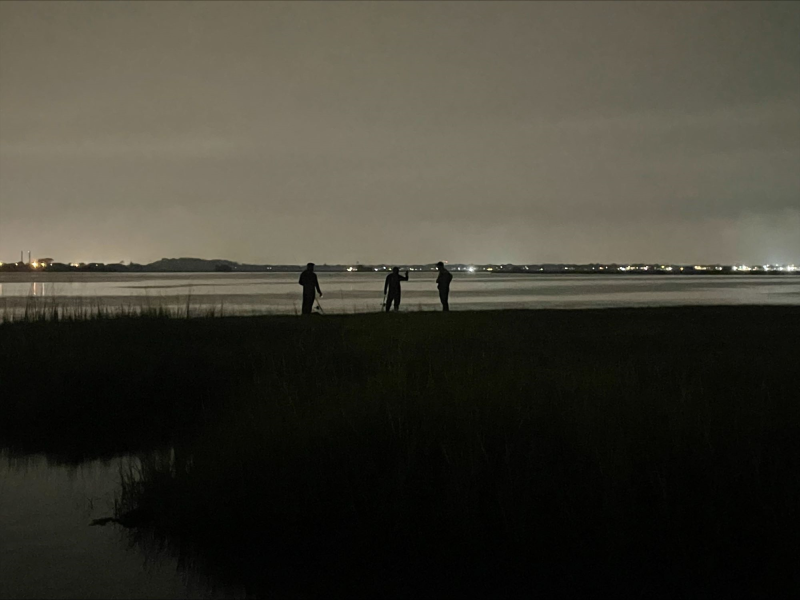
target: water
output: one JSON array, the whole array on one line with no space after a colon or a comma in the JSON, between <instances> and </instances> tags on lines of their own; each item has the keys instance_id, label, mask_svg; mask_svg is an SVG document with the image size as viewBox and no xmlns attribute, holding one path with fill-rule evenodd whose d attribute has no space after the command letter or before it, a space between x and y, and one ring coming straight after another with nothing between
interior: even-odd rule
<instances>
[{"instance_id":1,"label":"water","mask_svg":"<svg viewBox=\"0 0 800 600\"><path fill-rule=\"evenodd\" d=\"M127 532L115 526L88 526L92 519L111 516L119 484L119 461L102 462L95 461L76 466L52 465L42 456L11 459L0 455L0 598L204 598L237 596L236 591L214 591L204 582L179 570L175 560L164 556L149 555L128 542Z\"/></svg>"},{"instance_id":2,"label":"water","mask_svg":"<svg viewBox=\"0 0 800 600\"><path fill-rule=\"evenodd\" d=\"M455 272L451 290L450 304L453 310L476 310L506 308L576 308L729 304L800 305L800 277L784 276L544 275L502 274ZM167 307L200 312L210 307L227 314L296 314L300 308L300 290L297 273L108 274L83 273L0 273L0 312L13 315L32 302L64 306L143 307ZM319 303L326 314L380 311L385 273L322 273L318 276L324 296ZM402 310L433 310L439 307L434 272L412 272L410 281L403 284Z\"/></svg>"}]
</instances>

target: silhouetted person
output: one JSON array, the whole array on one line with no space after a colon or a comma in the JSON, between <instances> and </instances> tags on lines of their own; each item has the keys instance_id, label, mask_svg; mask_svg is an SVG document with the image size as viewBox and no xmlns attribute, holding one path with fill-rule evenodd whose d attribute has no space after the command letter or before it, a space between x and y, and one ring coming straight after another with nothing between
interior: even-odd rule
<instances>
[{"instance_id":1,"label":"silhouetted person","mask_svg":"<svg viewBox=\"0 0 800 600\"><path fill-rule=\"evenodd\" d=\"M450 284L452 280L452 275L444 266L443 262L439 261L436 265L439 271L439 274L436 281L439 292L440 301L442 302L443 311L449 311L449 302L448 300Z\"/></svg>"},{"instance_id":2,"label":"silhouetted person","mask_svg":"<svg viewBox=\"0 0 800 600\"><path fill-rule=\"evenodd\" d=\"M308 263L306 270L301 273L298 283L303 287L303 291L302 314L311 314L315 297L315 292L318 292L320 297L323 295L320 289L317 276L314 272L314 263Z\"/></svg>"},{"instance_id":3,"label":"silhouetted person","mask_svg":"<svg viewBox=\"0 0 800 600\"><path fill-rule=\"evenodd\" d=\"M385 309L388 313L393 302L394 304L394 310L398 312L401 298L401 281L408 281L408 271L406 270L405 276L399 275L399 267L393 267L392 272L385 278L384 295L387 296Z\"/></svg>"}]
</instances>

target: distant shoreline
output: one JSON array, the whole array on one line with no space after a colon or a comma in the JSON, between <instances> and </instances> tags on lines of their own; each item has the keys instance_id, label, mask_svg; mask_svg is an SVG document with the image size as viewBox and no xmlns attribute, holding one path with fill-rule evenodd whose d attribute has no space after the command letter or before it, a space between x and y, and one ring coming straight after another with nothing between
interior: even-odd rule
<instances>
[{"instance_id":1,"label":"distant shoreline","mask_svg":"<svg viewBox=\"0 0 800 600\"><path fill-rule=\"evenodd\" d=\"M605 276L729 276L733 277L754 276L782 276L790 277L800 275L800 270L755 270L747 271L733 270L727 266L725 270L697 270L692 268L676 269L671 271L661 270L627 270L612 269L596 270L575 268L563 269L527 269L515 266L511 268L475 268L474 271L449 269L458 273L489 273L493 274L542 276L547 275L569 276L580 275ZM167 269L131 268L124 265L107 265L63 268L53 267L38 269L23 267L12 267L8 268L4 265L0 270L0 274L94 273L103 274L111 273L122 274L215 274L270 273L301 273L305 268L300 266L281 266L257 267L245 266L229 270L211 269ZM314 269L319 273L344 273L348 272L369 273L388 273L392 267L373 267L350 271L346 266L336 265L332 266L318 266ZM409 271L434 272L436 268L420 267L408 267Z\"/></svg>"},{"instance_id":2,"label":"distant shoreline","mask_svg":"<svg viewBox=\"0 0 800 600\"><path fill-rule=\"evenodd\" d=\"M624 274L647 275L653 274L664 275L783 275L800 274L800 269L793 264L783 265L722 265L718 264L690 265L659 263L540 263L536 264L451 263L446 266L452 272L477 272L561 275L583 274L600 275L615 275ZM128 263L62 263L49 258L42 258L26 262L0 263L0 272L47 272L182 273L301 272L306 265L272 264L247 264L223 259L167 258L148 264ZM393 266L412 271L436 271L435 263L417 264L387 263L357 264L317 264L314 269L318 272L376 272L389 271Z\"/></svg>"}]
</instances>

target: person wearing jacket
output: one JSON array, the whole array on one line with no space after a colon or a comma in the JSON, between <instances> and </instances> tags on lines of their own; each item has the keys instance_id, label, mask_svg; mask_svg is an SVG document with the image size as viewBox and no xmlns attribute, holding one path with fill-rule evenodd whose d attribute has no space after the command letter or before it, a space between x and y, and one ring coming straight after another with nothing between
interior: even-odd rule
<instances>
[{"instance_id":1,"label":"person wearing jacket","mask_svg":"<svg viewBox=\"0 0 800 600\"><path fill-rule=\"evenodd\" d=\"M385 309L386 313L390 311L390 307L394 304L394 310L398 312L401 299L401 281L408 281L409 279L407 269L405 276L400 275L398 267L393 267L392 272L385 278L384 292L384 296L386 296Z\"/></svg>"}]
</instances>

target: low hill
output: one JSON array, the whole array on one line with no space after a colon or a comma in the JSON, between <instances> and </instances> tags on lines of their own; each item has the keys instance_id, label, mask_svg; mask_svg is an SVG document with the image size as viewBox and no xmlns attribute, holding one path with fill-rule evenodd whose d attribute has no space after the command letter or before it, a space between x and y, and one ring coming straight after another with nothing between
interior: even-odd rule
<instances>
[{"instance_id":1,"label":"low hill","mask_svg":"<svg viewBox=\"0 0 800 600\"><path fill-rule=\"evenodd\" d=\"M228 267L232 269L239 267L239 263L227 260L217 259L183 258L162 258L161 260L145 265L145 270L150 271L179 272L203 272L214 271L220 267Z\"/></svg>"}]
</instances>

